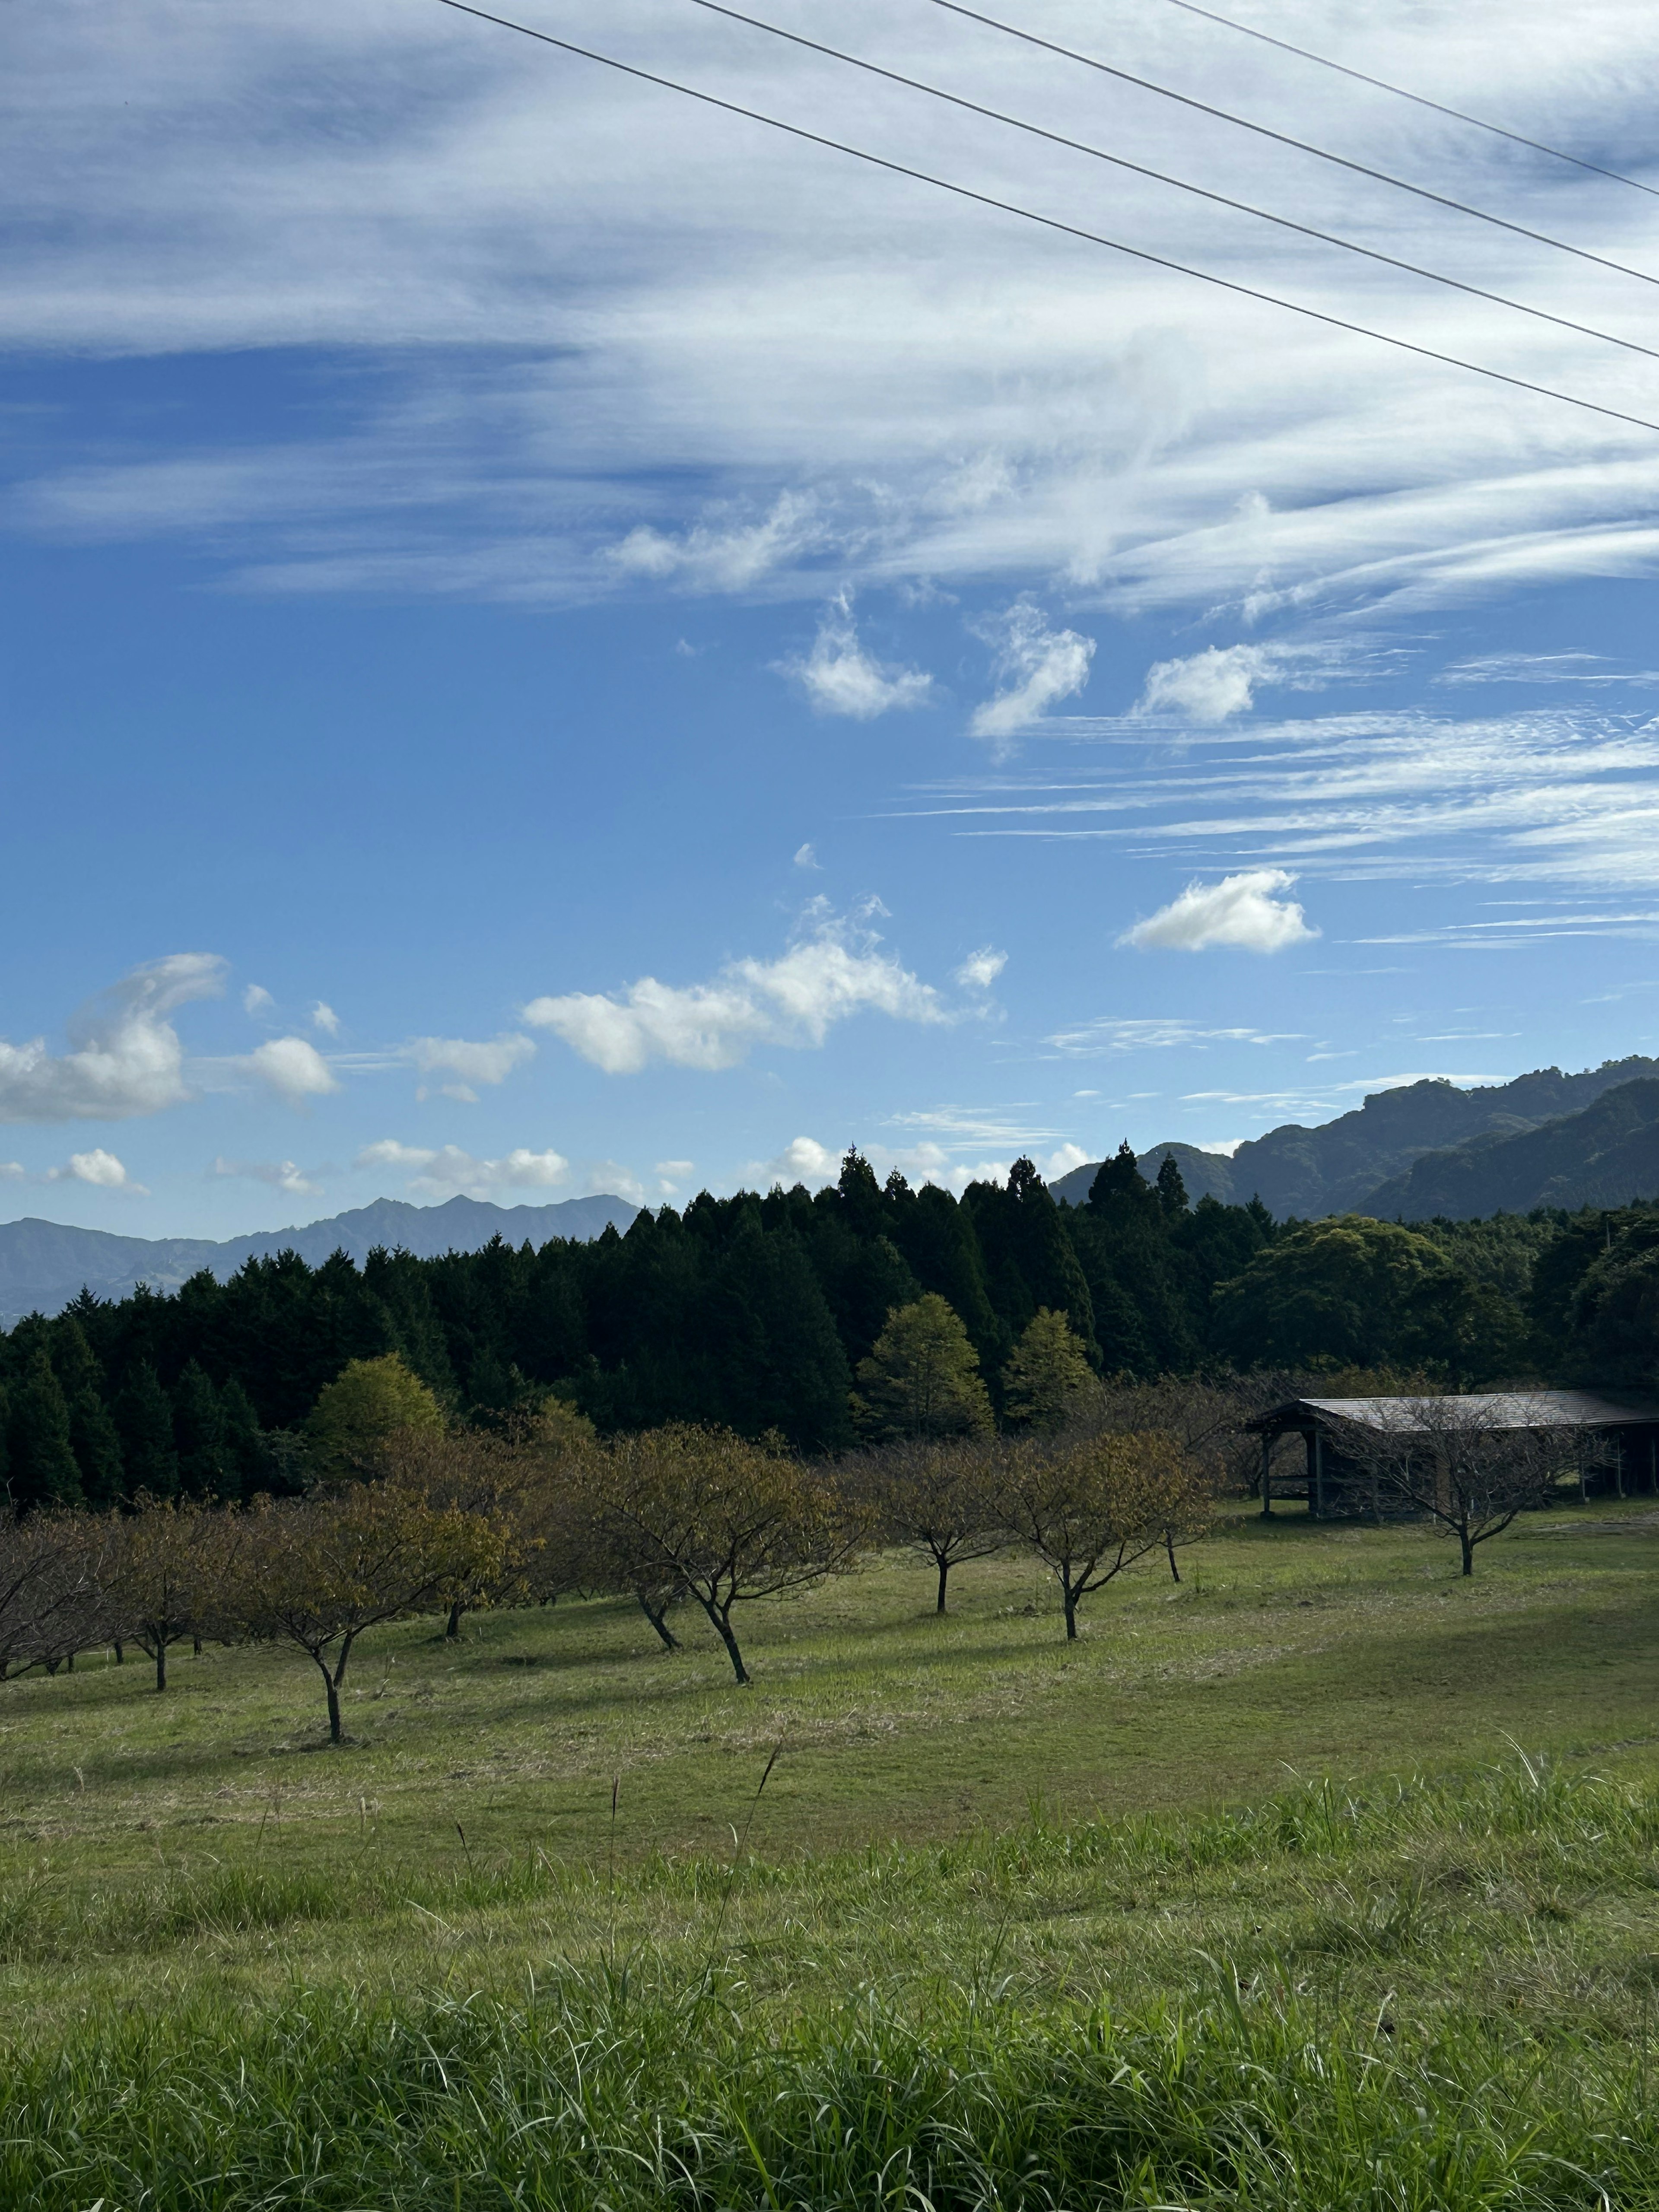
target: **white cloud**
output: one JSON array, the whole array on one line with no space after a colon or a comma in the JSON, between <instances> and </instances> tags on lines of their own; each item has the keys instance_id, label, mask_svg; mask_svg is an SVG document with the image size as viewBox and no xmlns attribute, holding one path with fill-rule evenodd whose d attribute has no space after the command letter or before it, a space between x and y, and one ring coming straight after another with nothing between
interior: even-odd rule
<instances>
[{"instance_id":1,"label":"white cloud","mask_svg":"<svg viewBox=\"0 0 1659 2212\"><path fill-rule=\"evenodd\" d=\"M1539 684L1570 684L1593 686L1630 686L1646 689L1659 683L1659 671L1619 669L1604 656L1580 649L1549 653L1512 653L1471 659L1449 665L1431 678L1437 685L1453 687L1503 683Z\"/></svg>"},{"instance_id":2,"label":"white cloud","mask_svg":"<svg viewBox=\"0 0 1659 2212\"><path fill-rule=\"evenodd\" d=\"M277 1163L231 1160L222 1157L216 1158L209 1173L214 1177L252 1180L292 1195L321 1195L321 1187L290 1159Z\"/></svg>"},{"instance_id":3,"label":"white cloud","mask_svg":"<svg viewBox=\"0 0 1659 2212\"><path fill-rule=\"evenodd\" d=\"M100 1189L122 1192L135 1195L149 1195L146 1187L131 1180L122 1161L102 1147L72 1155L65 1166L47 1170L47 1182L73 1180Z\"/></svg>"},{"instance_id":4,"label":"white cloud","mask_svg":"<svg viewBox=\"0 0 1659 2212\"><path fill-rule=\"evenodd\" d=\"M313 1026L331 1037L338 1036L341 1028L340 1018L328 1003L319 1000L313 1005L310 1017Z\"/></svg>"},{"instance_id":5,"label":"white cloud","mask_svg":"<svg viewBox=\"0 0 1659 2212\"><path fill-rule=\"evenodd\" d=\"M837 1181L842 1154L836 1148L824 1146L809 1136L798 1136L771 1160L750 1164L746 1172L768 1189L778 1183L790 1188L801 1182L815 1190Z\"/></svg>"},{"instance_id":6,"label":"white cloud","mask_svg":"<svg viewBox=\"0 0 1659 2212\"><path fill-rule=\"evenodd\" d=\"M1036 723L1051 706L1084 690L1096 647L1095 641L1070 629L1052 630L1043 612L1030 599L1020 599L996 620L980 626L980 633L998 645L996 670L1005 689L975 709L969 724L973 734L1002 744Z\"/></svg>"},{"instance_id":7,"label":"white cloud","mask_svg":"<svg viewBox=\"0 0 1659 2212\"><path fill-rule=\"evenodd\" d=\"M257 1017L273 1008L276 1003L273 995L263 987L251 982L242 993L242 1004L245 1011L250 1017Z\"/></svg>"},{"instance_id":8,"label":"white cloud","mask_svg":"<svg viewBox=\"0 0 1659 2212\"><path fill-rule=\"evenodd\" d=\"M301 1106L308 1099L337 1092L341 1086L323 1057L308 1041L294 1036L268 1041L233 1064L257 1079L289 1105Z\"/></svg>"},{"instance_id":9,"label":"white cloud","mask_svg":"<svg viewBox=\"0 0 1659 2212\"><path fill-rule=\"evenodd\" d=\"M1194 882L1170 904L1133 927L1117 941L1144 950L1153 948L1194 951L1219 945L1270 954L1317 937L1320 932L1307 924L1301 905L1279 896L1296 883L1296 876L1280 868L1248 870L1210 884Z\"/></svg>"},{"instance_id":10,"label":"white cloud","mask_svg":"<svg viewBox=\"0 0 1659 2212\"><path fill-rule=\"evenodd\" d=\"M1225 648L1211 647L1191 657L1156 663L1149 668L1135 712L1150 715L1171 711L1206 724L1218 724L1252 706L1254 687L1268 678L1273 665L1271 654L1260 646L1239 645Z\"/></svg>"},{"instance_id":11,"label":"white cloud","mask_svg":"<svg viewBox=\"0 0 1659 2212\"><path fill-rule=\"evenodd\" d=\"M520 1146L495 1159L475 1158L453 1144L434 1148L406 1146L394 1139L383 1139L368 1146L353 1162L357 1170L389 1170L407 1175L409 1188L428 1194L450 1195L459 1192L483 1196L505 1190L544 1190L557 1188L569 1179L570 1162L552 1150L536 1152Z\"/></svg>"},{"instance_id":12,"label":"white cloud","mask_svg":"<svg viewBox=\"0 0 1659 2212\"><path fill-rule=\"evenodd\" d=\"M0 1162L0 1178L8 1179L22 1177L26 1171L22 1164L14 1161Z\"/></svg>"},{"instance_id":13,"label":"white cloud","mask_svg":"<svg viewBox=\"0 0 1659 2212\"><path fill-rule=\"evenodd\" d=\"M679 583L692 590L742 592L758 584L772 571L813 548L825 535L816 498L785 489L764 517L753 522L702 521L678 538L651 526L640 525L609 550L610 560L623 574Z\"/></svg>"},{"instance_id":14,"label":"white cloud","mask_svg":"<svg viewBox=\"0 0 1659 2212\"><path fill-rule=\"evenodd\" d=\"M821 872L821 866L816 855L814 846L810 842L805 842L798 848L793 856L793 865L799 869Z\"/></svg>"},{"instance_id":15,"label":"white cloud","mask_svg":"<svg viewBox=\"0 0 1659 2212\"><path fill-rule=\"evenodd\" d=\"M995 982L1006 965L1008 955L1005 952L988 945L981 948L969 956L955 972L955 981L963 988L987 990Z\"/></svg>"},{"instance_id":16,"label":"white cloud","mask_svg":"<svg viewBox=\"0 0 1659 2212\"><path fill-rule=\"evenodd\" d=\"M843 594L824 612L811 653L805 658L780 663L780 672L799 682L817 712L867 721L890 711L912 709L928 704L933 695L933 678L924 672L881 664L865 651L859 639L848 596Z\"/></svg>"},{"instance_id":17,"label":"white cloud","mask_svg":"<svg viewBox=\"0 0 1659 2212\"><path fill-rule=\"evenodd\" d=\"M221 993L226 963L215 955L180 953L141 966L82 1010L66 1025L70 1050L59 1057L50 1054L42 1037L16 1047L0 1039L0 1122L51 1122L75 1119L121 1119L156 1113L188 1098L180 1039L167 1018L178 1006Z\"/></svg>"},{"instance_id":18,"label":"white cloud","mask_svg":"<svg viewBox=\"0 0 1659 2212\"><path fill-rule=\"evenodd\" d=\"M1103 1018L1076 1029L1052 1035L1046 1042L1066 1054L1085 1055L1178 1048L1202 1048L1212 1043L1245 1043L1261 1046L1300 1041L1295 1033L1270 1033L1243 1026L1221 1027L1207 1026L1179 1018ZM1076 1094L1094 1097L1096 1092Z\"/></svg>"},{"instance_id":19,"label":"white cloud","mask_svg":"<svg viewBox=\"0 0 1659 2212\"><path fill-rule=\"evenodd\" d=\"M423 1074L448 1073L456 1079L440 1086L442 1095L470 1103L477 1102L473 1085L499 1085L518 1067L534 1057L537 1048L533 1041L518 1033L507 1033L487 1042L426 1036L410 1040L400 1050L399 1056ZM416 1095L422 1099L428 1095L423 1086Z\"/></svg>"},{"instance_id":20,"label":"white cloud","mask_svg":"<svg viewBox=\"0 0 1659 2212\"><path fill-rule=\"evenodd\" d=\"M952 1017L936 993L880 949L880 939L868 926L869 908L851 918L832 916L814 907L803 935L776 961L746 958L729 963L713 982L676 988L646 976L616 995L582 994L540 997L525 1007L523 1018L533 1026L551 1029L582 1056L609 1073L635 1073L653 1060L710 1071L735 1066L759 1042L799 1048L821 1045L831 1024L866 1010L921 1024L943 1024Z\"/></svg>"}]
</instances>

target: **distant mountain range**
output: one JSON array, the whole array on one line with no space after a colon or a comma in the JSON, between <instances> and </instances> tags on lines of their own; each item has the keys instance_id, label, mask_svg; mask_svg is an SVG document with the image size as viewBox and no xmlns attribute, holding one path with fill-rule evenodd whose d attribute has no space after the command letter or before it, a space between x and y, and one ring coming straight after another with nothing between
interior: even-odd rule
<instances>
[{"instance_id":1,"label":"distant mountain range","mask_svg":"<svg viewBox=\"0 0 1659 2212\"><path fill-rule=\"evenodd\" d=\"M224 1280L250 1258L291 1249L314 1266L342 1249L359 1264L375 1247L402 1248L421 1257L479 1249L498 1233L510 1243L541 1245L554 1239L592 1240L611 1224L625 1231L639 1209L617 1196L599 1195L537 1206L501 1207L462 1196L428 1207L387 1199L301 1227L253 1234L226 1242L177 1238L150 1240L69 1226L33 1218L0 1225L0 1326L9 1327L27 1312L57 1313L85 1286L102 1298L124 1297L142 1282L158 1291L170 1291L204 1267Z\"/></svg>"},{"instance_id":2,"label":"distant mountain range","mask_svg":"<svg viewBox=\"0 0 1659 2212\"><path fill-rule=\"evenodd\" d=\"M1659 1060L1634 1056L1575 1075L1552 1067L1522 1075L1509 1084L1465 1090L1444 1081L1425 1081L1369 1096L1360 1109L1312 1128L1288 1124L1240 1146L1231 1158L1176 1142L1161 1143L1139 1157L1143 1174L1153 1178L1165 1155L1176 1158L1190 1196L1238 1203L1257 1195L1275 1218L1313 1218L1343 1212L1373 1213L1385 1218L1470 1218L1498 1210L1526 1211L1537 1205L1613 1204L1659 1192ZM1090 1164L1054 1182L1055 1196L1084 1203L1098 1164Z\"/></svg>"}]
</instances>

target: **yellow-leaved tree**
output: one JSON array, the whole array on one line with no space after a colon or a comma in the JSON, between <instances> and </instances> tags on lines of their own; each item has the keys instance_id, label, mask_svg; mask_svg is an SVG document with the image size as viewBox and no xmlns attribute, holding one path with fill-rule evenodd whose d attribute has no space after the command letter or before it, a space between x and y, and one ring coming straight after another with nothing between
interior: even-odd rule
<instances>
[{"instance_id":1,"label":"yellow-leaved tree","mask_svg":"<svg viewBox=\"0 0 1659 2212\"><path fill-rule=\"evenodd\" d=\"M905 1307L891 1309L869 1355L859 1362L853 1408L859 1427L874 1438L989 1434L993 1425L992 1409L973 1345L959 1316L943 1297L931 1292Z\"/></svg>"},{"instance_id":2,"label":"yellow-leaved tree","mask_svg":"<svg viewBox=\"0 0 1659 2212\"><path fill-rule=\"evenodd\" d=\"M453 1589L485 1584L500 1573L506 1540L499 1525L459 1505L434 1504L405 1486L383 1481L346 1485L337 1495L280 1501L262 1500L246 1516L235 1577L234 1619L244 1634L292 1644L309 1656L324 1678L331 1742L343 1741L339 1692L360 1635L377 1625L446 1602Z\"/></svg>"},{"instance_id":3,"label":"yellow-leaved tree","mask_svg":"<svg viewBox=\"0 0 1659 2212\"><path fill-rule=\"evenodd\" d=\"M444 1428L444 1413L432 1390L393 1352L374 1359L349 1361L335 1380L323 1387L305 1425L308 1456L314 1474L325 1481L365 1472L376 1449L399 1430L436 1431Z\"/></svg>"}]
</instances>

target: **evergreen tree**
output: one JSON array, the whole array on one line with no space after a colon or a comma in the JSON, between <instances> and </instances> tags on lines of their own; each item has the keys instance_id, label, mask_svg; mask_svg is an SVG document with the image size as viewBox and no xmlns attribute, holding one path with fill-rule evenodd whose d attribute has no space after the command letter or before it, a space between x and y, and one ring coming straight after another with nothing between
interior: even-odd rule
<instances>
[{"instance_id":1,"label":"evergreen tree","mask_svg":"<svg viewBox=\"0 0 1659 2212\"><path fill-rule=\"evenodd\" d=\"M854 1418L866 1432L876 1437L987 1434L993 1425L990 1404L974 1350L960 1320L943 1298L930 1293L908 1306L891 1312L871 1352L858 1366L859 1395L854 1400Z\"/></svg>"},{"instance_id":2,"label":"evergreen tree","mask_svg":"<svg viewBox=\"0 0 1659 2212\"><path fill-rule=\"evenodd\" d=\"M151 1364L142 1359L131 1364L112 1411L119 1435L128 1494L136 1498L141 1492L158 1500L175 1497L179 1487L179 1472L171 1404Z\"/></svg>"},{"instance_id":3,"label":"evergreen tree","mask_svg":"<svg viewBox=\"0 0 1659 2212\"><path fill-rule=\"evenodd\" d=\"M204 1498L225 1496L228 1459L222 1407L210 1378L197 1359L191 1358L182 1371L172 1392L181 1491L187 1498Z\"/></svg>"},{"instance_id":4,"label":"evergreen tree","mask_svg":"<svg viewBox=\"0 0 1659 2212\"><path fill-rule=\"evenodd\" d=\"M1158 1196L1167 1220L1177 1218L1188 1210L1188 1197L1180 1170L1173 1153L1166 1152L1159 1166L1155 1186Z\"/></svg>"},{"instance_id":5,"label":"evergreen tree","mask_svg":"<svg viewBox=\"0 0 1659 2212\"><path fill-rule=\"evenodd\" d=\"M13 1501L20 1506L66 1505L82 1503L80 1472L72 1447L69 1411L62 1389L44 1347L34 1350L21 1377L9 1395L8 1474Z\"/></svg>"},{"instance_id":6,"label":"evergreen tree","mask_svg":"<svg viewBox=\"0 0 1659 2212\"><path fill-rule=\"evenodd\" d=\"M270 1486L270 1458L253 1403L239 1378L234 1376L226 1382L219 1396L223 1428L224 1473L222 1495L228 1500L251 1498Z\"/></svg>"},{"instance_id":7,"label":"evergreen tree","mask_svg":"<svg viewBox=\"0 0 1659 2212\"><path fill-rule=\"evenodd\" d=\"M119 1436L114 1420L100 1395L89 1389L82 1389L70 1405L71 1444L79 1468L82 1489L87 1503L96 1510L108 1510L119 1503L125 1493L124 1466Z\"/></svg>"},{"instance_id":8,"label":"evergreen tree","mask_svg":"<svg viewBox=\"0 0 1659 2212\"><path fill-rule=\"evenodd\" d=\"M1021 1337L1002 1372L1005 1412L1008 1423L1033 1433L1055 1434L1062 1429L1097 1385L1084 1344L1067 1324L1066 1316L1046 1308L1041 1308Z\"/></svg>"}]
</instances>

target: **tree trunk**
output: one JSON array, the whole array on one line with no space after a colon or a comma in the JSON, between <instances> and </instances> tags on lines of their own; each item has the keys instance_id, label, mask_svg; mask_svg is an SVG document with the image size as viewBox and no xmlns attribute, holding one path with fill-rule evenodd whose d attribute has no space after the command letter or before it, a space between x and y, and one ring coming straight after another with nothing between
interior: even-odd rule
<instances>
[{"instance_id":1,"label":"tree trunk","mask_svg":"<svg viewBox=\"0 0 1659 2212\"><path fill-rule=\"evenodd\" d=\"M659 1607L653 1607L643 1591L635 1591L636 1598L641 1609L665 1648L672 1651L680 1649L678 1640L666 1624L667 1601Z\"/></svg>"},{"instance_id":2,"label":"tree trunk","mask_svg":"<svg viewBox=\"0 0 1659 2212\"><path fill-rule=\"evenodd\" d=\"M1076 1611L1076 1596L1069 1588L1063 1588L1063 1604L1066 1638L1068 1641L1077 1640Z\"/></svg>"},{"instance_id":3,"label":"tree trunk","mask_svg":"<svg viewBox=\"0 0 1659 2212\"><path fill-rule=\"evenodd\" d=\"M343 1740L340 1705L337 1690L334 1680L325 1674L325 1680L331 1741L337 1745Z\"/></svg>"},{"instance_id":4,"label":"tree trunk","mask_svg":"<svg viewBox=\"0 0 1659 2212\"><path fill-rule=\"evenodd\" d=\"M192 1641L194 1656L198 1657L203 1654L203 1640L199 1634L193 1637Z\"/></svg>"},{"instance_id":5,"label":"tree trunk","mask_svg":"<svg viewBox=\"0 0 1659 2212\"><path fill-rule=\"evenodd\" d=\"M946 1597L949 1562L939 1558L936 1561L938 1576L937 1589L936 1613L942 1616L946 1611Z\"/></svg>"},{"instance_id":6,"label":"tree trunk","mask_svg":"<svg viewBox=\"0 0 1659 2212\"><path fill-rule=\"evenodd\" d=\"M1173 1580L1179 1585L1182 1579L1176 1560L1172 1531L1166 1530L1164 1541Z\"/></svg>"},{"instance_id":7,"label":"tree trunk","mask_svg":"<svg viewBox=\"0 0 1659 2212\"><path fill-rule=\"evenodd\" d=\"M156 1689L158 1692L165 1692L167 1686L167 1645L164 1640L158 1639L155 1651Z\"/></svg>"},{"instance_id":8,"label":"tree trunk","mask_svg":"<svg viewBox=\"0 0 1659 2212\"><path fill-rule=\"evenodd\" d=\"M1462 1554L1462 1573L1464 1577L1473 1577L1474 1544L1466 1528L1459 1528L1459 1533Z\"/></svg>"},{"instance_id":9,"label":"tree trunk","mask_svg":"<svg viewBox=\"0 0 1659 2212\"><path fill-rule=\"evenodd\" d=\"M445 1633L446 1638L451 1640L459 1639L460 1633L460 1624L465 1607L464 1601L457 1600L450 1606Z\"/></svg>"},{"instance_id":10,"label":"tree trunk","mask_svg":"<svg viewBox=\"0 0 1659 2212\"><path fill-rule=\"evenodd\" d=\"M739 1686L748 1686L750 1683L739 1648L728 1620L715 1606L706 1600L698 1593L698 1601L722 1643L732 1664L737 1681Z\"/></svg>"},{"instance_id":11,"label":"tree trunk","mask_svg":"<svg viewBox=\"0 0 1659 2212\"><path fill-rule=\"evenodd\" d=\"M115 1663L118 1666L125 1664L125 1654L123 1639L117 1636L113 1640L113 1649Z\"/></svg>"}]
</instances>

